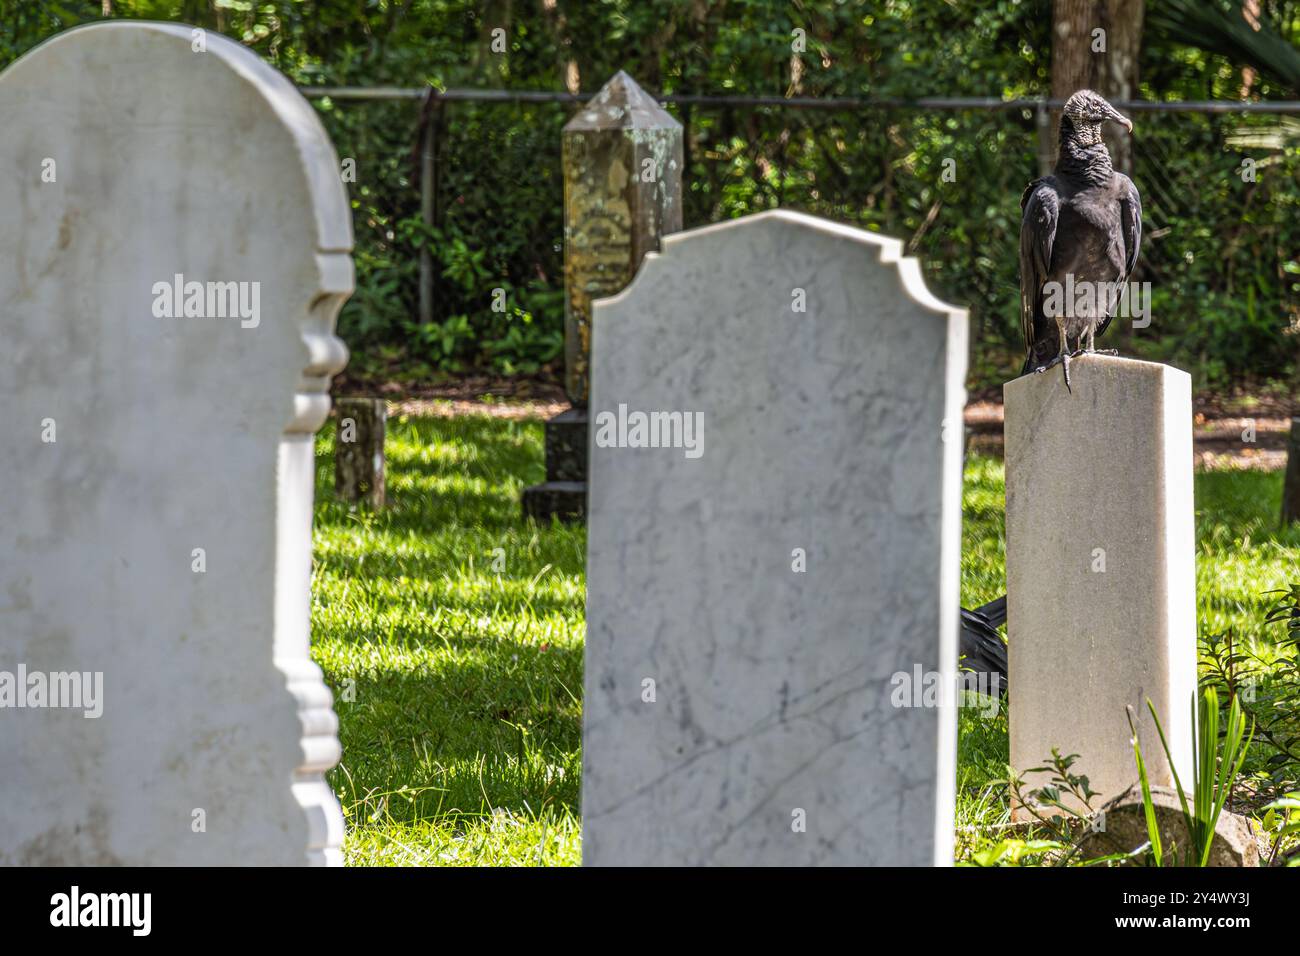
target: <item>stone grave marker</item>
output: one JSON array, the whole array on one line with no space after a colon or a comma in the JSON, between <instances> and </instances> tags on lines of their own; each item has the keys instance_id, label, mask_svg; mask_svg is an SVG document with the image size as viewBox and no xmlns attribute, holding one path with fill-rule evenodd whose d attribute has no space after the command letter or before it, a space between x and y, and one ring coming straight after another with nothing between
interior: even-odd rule
<instances>
[{"instance_id":1,"label":"stone grave marker","mask_svg":"<svg viewBox=\"0 0 1300 956\"><path fill-rule=\"evenodd\" d=\"M1071 773L1086 775L1097 794L1094 809L1138 780L1125 708L1133 707L1143 755L1153 785L1172 785L1173 778L1145 701L1154 703L1184 784L1190 787L1192 742L1191 701L1196 688L1196 641L1191 383L1187 373L1164 365L1093 354L1071 362L1073 393L1067 391L1059 369L1021 377L1004 385L1005 425L1010 759L1018 773L1044 764L1056 746L1063 755L1079 754ZM1047 784L1047 776L1025 777L1030 788Z\"/></svg>"},{"instance_id":2,"label":"stone grave marker","mask_svg":"<svg viewBox=\"0 0 1300 956\"><path fill-rule=\"evenodd\" d=\"M573 407L546 422L545 447L547 482L523 490L523 513L547 522L553 516L577 521L585 515L589 422L587 409L593 300L620 292L636 273L645 255L658 249L662 237L682 228L683 127L621 69L566 125L562 135L565 194L565 389Z\"/></svg>"},{"instance_id":3,"label":"stone grave marker","mask_svg":"<svg viewBox=\"0 0 1300 956\"><path fill-rule=\"evenodd\" d=\"M776 210L667 237L623 293L596 303L593 341L583 806L583 861L593 865L924 865L952 863L962 435L968 316L927 293L916 260L903 257L900 242L804 215Z\"/></svg>"},{"instance_id":4,"label":"stone grave marker","mask_svg":"<svg viewBox=\"0 0 1300 956\"><path fill-rule=\"evenodd\" d=\"M346 362L346 349L332 333L337 311L352 289L350 213L334 150L314 112L286 79L237 42L187 26L121 21L76 28L41 44L0 73L0 204L6 223L0 234L0 403L4 408L0 473L8 490L0 504L0 864L269 865L338 863L344 821L324 774L340 757L330 693L308 653L314 434L328 413L330 377Z\"/></svg>"},{"instance_id":5,"label":"stone grave marker","mask_svg":"<svg viewBox=\"0 0 1300 956\"><path fill-rule=\"evenodd\" d=\"M385 434L387 417L386 403L382 398L341 398L336 401L337 427L335 441L335 491L342 501L362 501L372 508L382 508L386 502Z\"/></svg>"}]
</instances>

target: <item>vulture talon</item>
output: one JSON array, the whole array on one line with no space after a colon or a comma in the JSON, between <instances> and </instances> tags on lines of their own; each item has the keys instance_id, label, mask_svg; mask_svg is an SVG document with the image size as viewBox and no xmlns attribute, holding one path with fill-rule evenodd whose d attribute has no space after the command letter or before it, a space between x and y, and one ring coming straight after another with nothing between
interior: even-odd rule
<instances>
[{"instance_id":1,"label":"vulture talon","mask_svg":"<svg viewBox=\"0 0 1300 956\"><path fill-rule=\"evenodd\" d=\"M1058 365L1062 365L1067 389L1072 395L1072 390L1069 375L1069 364L1070 354L1063 351L1045 365L1034 369L1034 374L1039 374L1045 372Z\"/></svg>"}]
</instances>

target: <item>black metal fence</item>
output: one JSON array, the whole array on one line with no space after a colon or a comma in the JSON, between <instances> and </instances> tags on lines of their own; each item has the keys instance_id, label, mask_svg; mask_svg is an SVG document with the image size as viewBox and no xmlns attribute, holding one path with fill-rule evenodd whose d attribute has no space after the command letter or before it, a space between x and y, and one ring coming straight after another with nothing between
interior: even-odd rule
<instances>
[{"instance_id":1,"label":"black metal fence","mask_svg":"<svg viewBox=\"0 0 1300 956\"><path fill-rule=\"evenodd\" d=\"M358 295L345 311L345 328L355 339L381 341L386 324L417 320L405 343L429 361L532 353L543 359L555 349L563 322L561 129L584 95L496 90L390 88L305 88L316 101L342 155L357 160ZM1003 379L1019 353L1017 256L1021 191L1052 162L1052 101L930 98L915 101L676 95L661 99L685 127L684 217L686 228L777 206L796 208L904 239L937 293L972 310L974 382ZM1296 351L1287 331L1300 327L1300 110L1297 102L1117 102L1135 121L1127 161L1144 201L1144 242L1136 280L1151 282L1151 325L1121 325L1110 344L1189 368L1204 380L1289 374ZM526 330L504 326L490 313L488 289L505 287L530 321Z\"/></svg>"}]
</instances>

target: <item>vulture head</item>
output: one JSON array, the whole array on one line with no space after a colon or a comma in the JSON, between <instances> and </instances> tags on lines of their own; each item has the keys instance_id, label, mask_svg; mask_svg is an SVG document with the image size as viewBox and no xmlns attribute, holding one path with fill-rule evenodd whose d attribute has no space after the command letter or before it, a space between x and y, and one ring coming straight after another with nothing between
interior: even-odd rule
<instances>
[{"instance_id":1,"label":"vulture head","mask_svg":"<svg viewBox=\"0 0 1300 956\"><path fill-rule=\"evenodd\" d=\"M1079 145L1086 146L1101 142L1101 127L1104 122L1111 121L1117 122L1131 132L1133 128L1131 121L1116 110L1101 96L1093 91L1085 89L1075 92L1065 104L1062 121L1062 133L1066 132L1067 124Z\"/></svg>"}]
</instances>

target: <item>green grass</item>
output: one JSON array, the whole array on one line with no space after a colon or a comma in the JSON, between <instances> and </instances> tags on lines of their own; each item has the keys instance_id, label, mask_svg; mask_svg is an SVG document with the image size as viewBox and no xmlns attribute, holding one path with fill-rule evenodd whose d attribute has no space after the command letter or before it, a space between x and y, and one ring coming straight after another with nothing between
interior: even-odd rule
<instances>
[{"instance_id":1,"label":"green grass","mask_svg":"<svg viewBox=\"0 0 1300 956\"><path fill-rule=\"evenodd\" d=\"M1264 593L1300 579L1300 526L1279 527L1282 474L1253 471L1215 471L1195 474L1198 622L1202 635L1232 629L1237 639L1267 658L1276 653L1274 639L1280 635L1279 625L1264 626L1264 618L1272 597ZM1005 712L994 720L982 719L974 708L962 708L959 718L958 791L958 858L987 843L1009 817L1004 781L1009 754ZM972 455L964 475L962 605L972 608L1005 592L1004 470L1001 460ZM1246 770L1258 770L1271 751L1255 746ZM1074 772L1086 773L1086 755L1081 755ZM971 829L983 830L983 839L971 836Z\"/></svg>"},{"instance_id":2,"label":"green grass","mask_svg":"<svg viewBox=\"0 0 1300 956\"><path fill-rule=\"evenodd\" d=\"M475 417L391 420L386 444L389 507L376 515L338 503L333 494L333 431L327 428L317 443L317 497L312 621L314 654L336 696L344 758L329 778L345 809L349 831L344 854L353 864L503 865L579 863L578 823L585 534L581 528L540 529L519 519L519 489L542 478L542 426Z\"/></svg>"},{"instance_id":3,"label":"green grass","mask_svg":"<svg viewBox=\"0 0 1300 956\"><path fill-rule=\"evenodd\" d=\"M541 423L467 416L390 420L387 441L389 507L376 515L339 504L333 494L333 430L328 425L317 442L317 495L312 619L314 655L336 695L344 757L329 777L347 817L346 860L353 865L576 865L580 860L579 793L585 530L580 527L541 527L519 517L520 490L544 477ZM1255 472L1215 472L1196 475L1199 619L1203 633L1234 628L1238 638L1266 651L1273 645L1263 623L1267 592L1299 577L1300 528L1278 529L1281 475ZM1008 815L1003 780L1008 757L1006 715L990 720L961 709L957 816L959 855L967 855ZM1004 592L1003 470L999 460L973 456L966 469L963 534L962 602L969 608Z\"/></svg>"}]
</instances>

